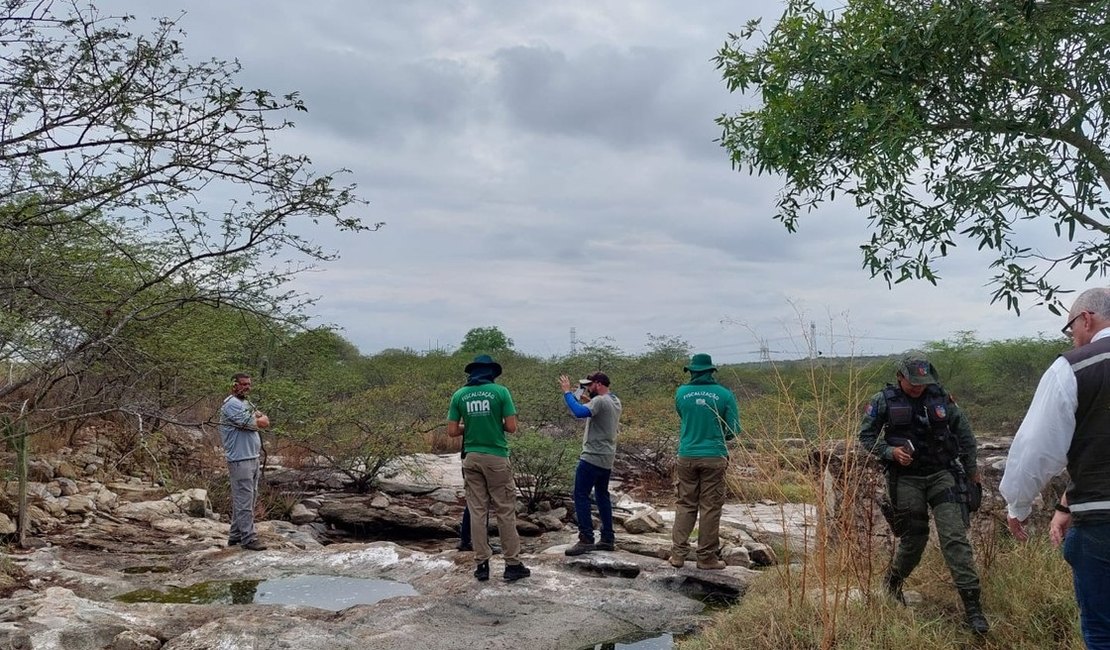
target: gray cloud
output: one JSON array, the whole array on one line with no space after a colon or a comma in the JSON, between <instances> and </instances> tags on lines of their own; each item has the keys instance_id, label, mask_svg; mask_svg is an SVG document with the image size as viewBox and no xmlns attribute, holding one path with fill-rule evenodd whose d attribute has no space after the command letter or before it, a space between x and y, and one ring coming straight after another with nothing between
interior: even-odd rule
<instances>
[{"instance_id":1,"label":"gray cloud","mask_svg":"<svg viewBox=\"0 0 1110 650\"><path fill-rule=\"evenodd\" d=\"M367 221L388 221L382 232L356 235L320 230L305 233L343 257L294 283L300 290L319 297L319 321L338 324L368 354L387 347L455 346L470 327L496 324L526 352L548 355L567 351L571 326L584 341L607 335L628 351L641 351L647 333L679 335L723 361L755 360L762 341L776 350L806 351L803 336L815 322L825 351L881 352L902 349L971 329L990 339L1054 332L1063 324L1045 310L1030 308L1021 318L989 303L987 257L965 241L941 265L943 284L905 283L891 289L862 270L858 246L868 238L866 215L849 205L833 203L806 217L793 236L772 218L780 180L733 171L717 144L714 118L751 100L727 92L710 60L727 36L753 16L777 17L783 9L779 0L669 2L486 0L388 2L261 0L191 0L181 21L186 52L194 58L240 59L244 67L240 82L280 92L301 91L310 113L293 115L299 126L275 139L275 147L308 154L323 171L346 167L369 203L359 214ZM1040 246L1051 239L1044 228L1022 226L1021 235ZM133 1L102 0L107 13L138 12ZM141 12L176 14L176 9L151 6Z\"/></svg>"}]
</instances>

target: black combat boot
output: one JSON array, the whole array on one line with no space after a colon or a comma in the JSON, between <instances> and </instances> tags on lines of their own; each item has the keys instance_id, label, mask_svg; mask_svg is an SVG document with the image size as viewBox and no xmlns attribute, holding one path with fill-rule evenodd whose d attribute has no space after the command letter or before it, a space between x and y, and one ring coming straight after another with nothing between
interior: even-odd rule
<instances>
[{"instance_id":1,"label":"black combat boot","mask_svg":"<svg viewBox=\"0 0 1110 650\"><path fill-rule=\"evenodd\" d=\"M900 604L904 606L907 604L904 596L903 589L904 578L891 571L886 574L884 581L884 587L887 593Z\"/></svg>"},{"instance_id":2,"label":"black combat boot","mask_svg":"<svg viewBox=\"0 0 1110 650\"><path fill-rule=\"evenodd\" d=\"M507 582L512 582L527 577L531 575L531 571L522 564L507 564L504 570L503 579Z\"/></svg>"},{"instance_id":3,"label":"black combat boot","mask_svg":"<svg viewBox=\"0 0 1110 650\"><path fill-rule=\"evenodd\" d=\"M980 589L960 589L959 594L964 606L967 624L976 634L986 634L989 630L989 624L983 613L980 602Z\"/></svg>"},{"instance_id":4,"label":"black combat boot","mask_svg":"<svg viewBox=\"0 0 1110 650\"><path fill-rule=\"evenodd\" d=\"M487 560L477 564L474 574L475 578L479 581L488 581L490 573L489 561Z\"/></svg>"}]
</instances>

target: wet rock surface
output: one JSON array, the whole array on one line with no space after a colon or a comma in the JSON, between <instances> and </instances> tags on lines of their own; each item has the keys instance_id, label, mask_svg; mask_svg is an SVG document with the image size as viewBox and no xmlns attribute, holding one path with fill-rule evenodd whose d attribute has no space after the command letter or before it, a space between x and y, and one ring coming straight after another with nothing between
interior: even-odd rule
<instances>
[{"instance_id":1,"label":"wet rock surface","mask_svg":"<svg viewBox=\"0 0 1110 650\"><path fill-rule=\"evenodd\" d=\"M691 562L677 570L668 563L672 514L663 504L648 505L616 492L617 550L567 557L563 552L577 538L566 504L549 504L520 518L532 536L523 538L523 559L532 576L509 584L500 579L505 563L495 554L488 583L473 578L474 553L454 551L463 493L457 455L421 456L389 475L382 491L361 495L335 493L331 488L305 492L289 521L259 521L257 531L270 550L255 552L225 545L229 526L211 508L204 490L169 491L142 478L104 475L105 459L87 450L68 453L68 464L41 461L31 491L32 547L5 557L22 575L24 584L0 603L0 648L99 650L106 648L224 649L317 648L330 650L388 648L484 648L577 649L621 637L690 630L704 621L704 601L741 598L760 567L776 563L779 550L812 537L812 507L769 504L728 504L722 522L724 570L701 571ZM142 589L156 593L218 581L258 581L298 576L332 576L389 580L410 584L417 593L335 611L295 605L208 603L122 602L116 598ZM330 543L361 528L391 540ZM266 479L302 486L294 471L273 466ZM342 484L339 477L317 473L316 482Z\"/></svg>"}]
</instances>

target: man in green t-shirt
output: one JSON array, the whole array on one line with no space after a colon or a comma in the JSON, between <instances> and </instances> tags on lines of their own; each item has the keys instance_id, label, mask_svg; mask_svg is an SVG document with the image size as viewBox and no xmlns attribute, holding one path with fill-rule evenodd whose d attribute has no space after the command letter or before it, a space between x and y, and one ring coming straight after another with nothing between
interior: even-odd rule
<instances>
[{"instance_id":1,"label":"man in green t-shirt","mask_svg":"<svg viewBox=\"0 0 1110 650\"><path fill-rule=\"evenodd\" d=\"M675 519L672 531L672 548L670 563L675 567L682 567L690 549L689 538L696 522L700 525L696 553L698 569L724 569L725 563L719 557L719 525L726 492L725 477L728 464L727 440L732 440L740 431L738 405L732 392L717 382L713 375L717 370L708 354L695 354L684 370L691 374L690 381L677 389L675 398L676 408L681 418L681 424L676 473L677 498Z\"/></svg>"},{"instance_id":2,"label":"man in green t-shirt","mask_svg":"<svg viewBox=\"0 0 1110 650\"><path fill-rule=\"evenodd\" d=\"M509 459L509 449L505 433L514 433L517 428L516 410L509 390L493 382L502 372L502 367L487 355L479 355L465 367L468 382L452 395L448 415L448 434L454 437L463 436L463 471L467 506L470 510L471 536L477 562L474 574L479 581L489 580L489 560L492 554L486 530L487 513L491 503L496 516L505 560L504 580L511 582L531 575L520 559L520 543L515 521L516 491Z\"/></svg>"}]
</instances>

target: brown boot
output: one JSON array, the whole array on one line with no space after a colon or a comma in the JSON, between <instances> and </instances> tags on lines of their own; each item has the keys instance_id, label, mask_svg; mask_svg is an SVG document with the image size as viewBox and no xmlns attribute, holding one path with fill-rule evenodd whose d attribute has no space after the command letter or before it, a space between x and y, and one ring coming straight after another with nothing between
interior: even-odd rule
<instances>
[{"instance_id":1,"label":"brown boot","mask_svg":"<svg viewBox=\"0 0 1110 650\"><path fill-rule=\"evenodd\" d=\"M672 567L678 568L682 568L684 565L684 560L685 558L681 555L672 552L669 559L669 562Z\"/></svg>"},{"instance_id":2,"label":"brown boot","mask_svg":"<svg viewBox=\"0 0 1110 650\"><path fill-rule=\"evenodd\" d=\"M727 565L724 561L717 558L713 557L705 560L698 559L697 564L697 568L701 570L723 570Z\"/></svg>"},{"instance_id":3,"label":"brown boot","mask_svg":"<svg viewBox=\"0 0 1110 650\"><path fill-rule=\"evenodd\" d=\"M576 543L565 550L565 555L570 556L578 556L595 550L595 545L591 539L587 540L583 538L580 538Z\"/></svg>"}]
</instances>

